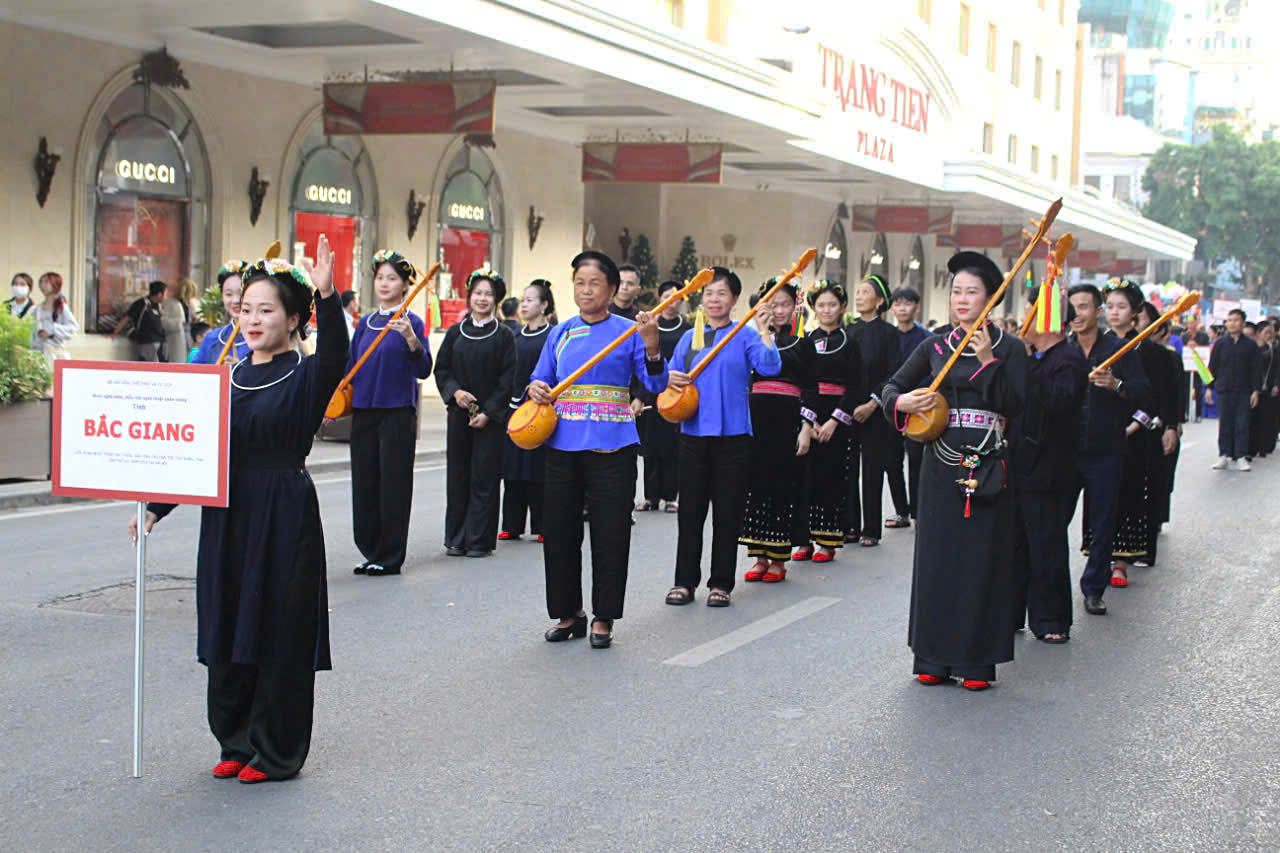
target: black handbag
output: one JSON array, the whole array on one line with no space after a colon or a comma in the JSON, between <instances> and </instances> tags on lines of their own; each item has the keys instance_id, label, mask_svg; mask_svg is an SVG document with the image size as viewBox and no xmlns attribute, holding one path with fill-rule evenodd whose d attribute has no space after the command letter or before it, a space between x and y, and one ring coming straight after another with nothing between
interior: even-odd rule
<instances>
[{"instance_id":1,"label":"black handbag","mask_svg":"<svg viewBox=\"0 0 1280 853\"><path fill-rule=\"evenodd\" d=\"M964 518L971 518L971 500L975 498L991 502L1008 488L1008 460L1003 442L1000 446L981 452L971 447L964 448L960 462L956 467L961 474L955 481L965 499Z\"/></svg>"}]
</instances>

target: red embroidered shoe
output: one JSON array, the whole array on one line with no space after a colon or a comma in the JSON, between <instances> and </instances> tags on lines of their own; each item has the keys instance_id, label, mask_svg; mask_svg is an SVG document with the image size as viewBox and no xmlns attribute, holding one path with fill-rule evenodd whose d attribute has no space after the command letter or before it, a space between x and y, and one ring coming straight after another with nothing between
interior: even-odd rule
<instances>
[{"instance_id":1,"label":"red embroidered shoe","mask_svg":"<svg viewBox=\"0 0 1280 853\"><path fill-rule=\"evenodd\" d=\"M246 764L238 774L238 779L241 783L248 784L254 784L268 781L268 776L263 772Z\"/></svg>"},{"instance_id":2,"label":"red embroidered shoe","mask_svg":"<svg viewBox=\"0 0 1280 853\"><path fill-rule=\"evenodd\" d=\"M536 542L539 543L543 543L545 542L544 535L539 533L536 537Z\"/></svg>"},{"instance_id":3,"label":"red embroidered shoe","mask_svg":"<svg viewBox=\"0 0 1280 853\"><path fill-rule=\"evenodd\" d=\"M813 552L811 546L805 546L795 550L790 558L794 561L807 561L811 559Z\"/></svg>"},{"instance_id":4,"label":"red embroidered shoe","mask_svg":"<svg viewBox=\"0 0 1280 853\"><path fill-rule=\"evenodd\" d=\"M1126 588L1129 584L1126 567L1121 564L1115 564L1112 568L1112 575L1110 579L1110 586L1117 588Z\"/></svg>"},{"instance_id":5,"label":"red embroidered shoe","mask_svg":"<svg viewBox=\"0 0 1280 853\"><path fill-rule=\"evenodd\" d=\"M966 690L975 691L980 691L985 690L991 687L991 682L984 680L964 679L962 685Z\"/></svg>"},{"instance_id":6,"label":"red embroidered shoe","mask_svg":"<svg viewBox=\"0 0 1280 853\"><path fill-rule=\"evenodd\" d=\"M228 760L219 762L211 771L212 775L216 778L223 779L236 777L245 766L242 762Z\"/></svg>"},{"instance_id":7,"label":"red embroidered shoe","mask_svg":"<svg viewBox=\"0 0 1280 853\"><path fill-rule=\"evenodd\" d=\"M508 531L503 530L498 533L497 539L501 541L508 541L513 539L514 537L512 533Z\"/></svg>"},{"instance_id":8,"label":"red embroidered shoe","mask_svg":"<svg viewBox=\"0 0 1280 853\"><path fill-rule=\"evenodd\" d=\"M949 681L949 679L925 673L916 674L916 679L919 683L930 686L940 685Z\"/></svg>"},{"instance_id":9,"label":"red embroidered shoe","mask_svg":"<svg viewBox=\"0 0 1280 853\"><path fill-rule=\"evenodd\" d=\"M816 563L823 563L832 562L834 558L834 553L820 550L812 555L812 561Z\"/></svg>"},{"instance_id":10,"label":"red embroidered shoe","mask_svg":"<svg viewBox=\"0 0 1280 853\"><path fill-rule=\"evenodd\" d=\"M768 563L763 561L757 561L752 568L744 573L744 582L757 582L761 581L768 569Z\"/></svg>"},{"instance_id":11,"label":"red embroidered shoe","mask_svg":"<svg viewBox=\"0 0 1280 853\"><path fill-rule=\"evenodd\" d=\"M777 583L785 581L787 572L786 568L778 564L772 564L764 574L761 579L763 583Z\"/></svg>"}]
</instances>

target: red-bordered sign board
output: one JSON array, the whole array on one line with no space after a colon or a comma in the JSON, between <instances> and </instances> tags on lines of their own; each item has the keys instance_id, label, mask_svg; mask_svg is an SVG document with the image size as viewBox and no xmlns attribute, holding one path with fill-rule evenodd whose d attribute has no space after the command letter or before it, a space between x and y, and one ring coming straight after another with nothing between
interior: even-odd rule
<instances>
[{"instance_id":1,"label":"red-bordered sign board","mask_svg":"<svg viewBox=\"0 0 1280 853\"><path fill-rule=\"evenodd\" d=\"M52 446L52 493L61 496L154 501L221 507L228 505L230 381L227 366L60 360L54 363Z\"/></svg>"}]
</instances>

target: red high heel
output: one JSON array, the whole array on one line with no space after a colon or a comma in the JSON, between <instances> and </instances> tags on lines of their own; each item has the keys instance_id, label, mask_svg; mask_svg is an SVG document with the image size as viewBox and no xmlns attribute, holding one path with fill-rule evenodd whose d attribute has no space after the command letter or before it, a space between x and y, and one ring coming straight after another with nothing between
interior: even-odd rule
<instances>
[{"instance_id":1,"label":"red high heel","mask_svg":"<svg viewBox=\"0 0 1280 853\"><path fill-rule=\"evenodd\" d=\"M760 582L768 570L768 561L758 560L751 569L744 573L744 582Z\"/></svg>"},{"instance_id":2,"label":"red high heel","mask_svg":"<svg viewBox=\"0 0 1280 853\"><path fill-rule=\"evenodd\" d=\"M761 578L762 582L767 583L777 583L785 581L787 572L786 568L780 564L774 563L768 569Z\"/></svg>"},{"instance_id":3,"label":"red high heel","mask_svg":"<svg viewBox=\"0 0 1280 853\"><path fill-rule=\"evenodd\" d=\"M820 550L812 555L812 561L816 563L823 563L832 562L834 558L834 552L830 552Z\"/></svg>"},{"instance_id":4,"label":"red high heel","mask_svg":"<svg viewBox=\"0 0 1280 853\"><path fill-rule=\"evenodd\" d=\"M246 764L240 771L238 775L238 779L241 783L248 784L254 784L267 781L269 777L263 772Z\"/></svg>"},{"instance_id":5,"label":"red high heel","mask_svg":"<svg viewBox=\"0 0 1280 853\"><path fill-rule=\"evenodd\" d=\"M229 760L224 760L215 765L211 772L215 778L223 779L236 777L244 767L245 763Z\"/></svg>"},{"instance_id":6,"label":"red high heel","mask_svg":"<svg viewBox=\"0 0 1280 853\"><path fill-rule=\"evenodd\" d=\"M925 673L916 674L916 679L919 683L930 686L940 685L950 681L950 679Z\"/></svg>"},{"instance_id":7,"label":"red high heel","mask_svg":"<svg viewBox=\"0 0 1280 853\"><path fill-rule=\"evenodd\" d=\"M791 556L792 561L807 561L811 559L813 554L813 550L812 546L802 546L794 551Z\"/></svg>"},{"instance_id":8,"label":"red high heel","mask_svg":"<svg viewBox=\"0 0 1280 853\"><path fill-rule=\"evenodd\" d=\"M964 679L962 685L966 690L975 691L980 691L985 690L991 687L991 682L984 680L968 679Z\"/></svg>"}]
</instances>

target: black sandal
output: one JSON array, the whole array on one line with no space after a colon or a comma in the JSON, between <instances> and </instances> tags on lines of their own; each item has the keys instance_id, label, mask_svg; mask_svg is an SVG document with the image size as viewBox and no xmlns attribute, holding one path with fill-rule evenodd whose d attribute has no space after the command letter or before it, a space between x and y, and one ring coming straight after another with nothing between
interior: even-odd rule
<instances>
[{"instance_id":1,"label":"black sandal","mask_svg":"<svg viewBox=\"0 0 1280 853\"><path fill-rule=\"evenodd\" d=\"M679 586L675 586L669 591L665 599L665 603L669 605L676 606L686 605L694 601L694 594L692 590Z\"/></svg>"},{"instance_id":2,"label":"black sandal","mask_svg":"<svg viewBox=\"0 0 1280 853\"><path fill-rule=\"evenodd\" d=\"M1054 633L1048 633L1044 635L1036 635L1036 639L1047 644L1066 644L1069 640L1069 634L1063 633L1054 635Z\"/></svg>"},{"instance_id":3,"label":"black sandal","mask_svg":"<svg viewBox=\"0 0 1280 853\"><path fill-rule=\"evenodd\" d=\"M708 592L707 601L707 607L728 607L731 603L729 592L717 589L713 589Z\"/></svg>"},{"instance_id":4,"label":"black sandal","mask_svg":"<svg viewBox=\"0 0 1280 853\"><path fill-rule=\"evenodd\" d=\"M879 540L875 538L863 536L860 540L861 547L875 547L879 545Z\"/></svg>"}]
</instances>

